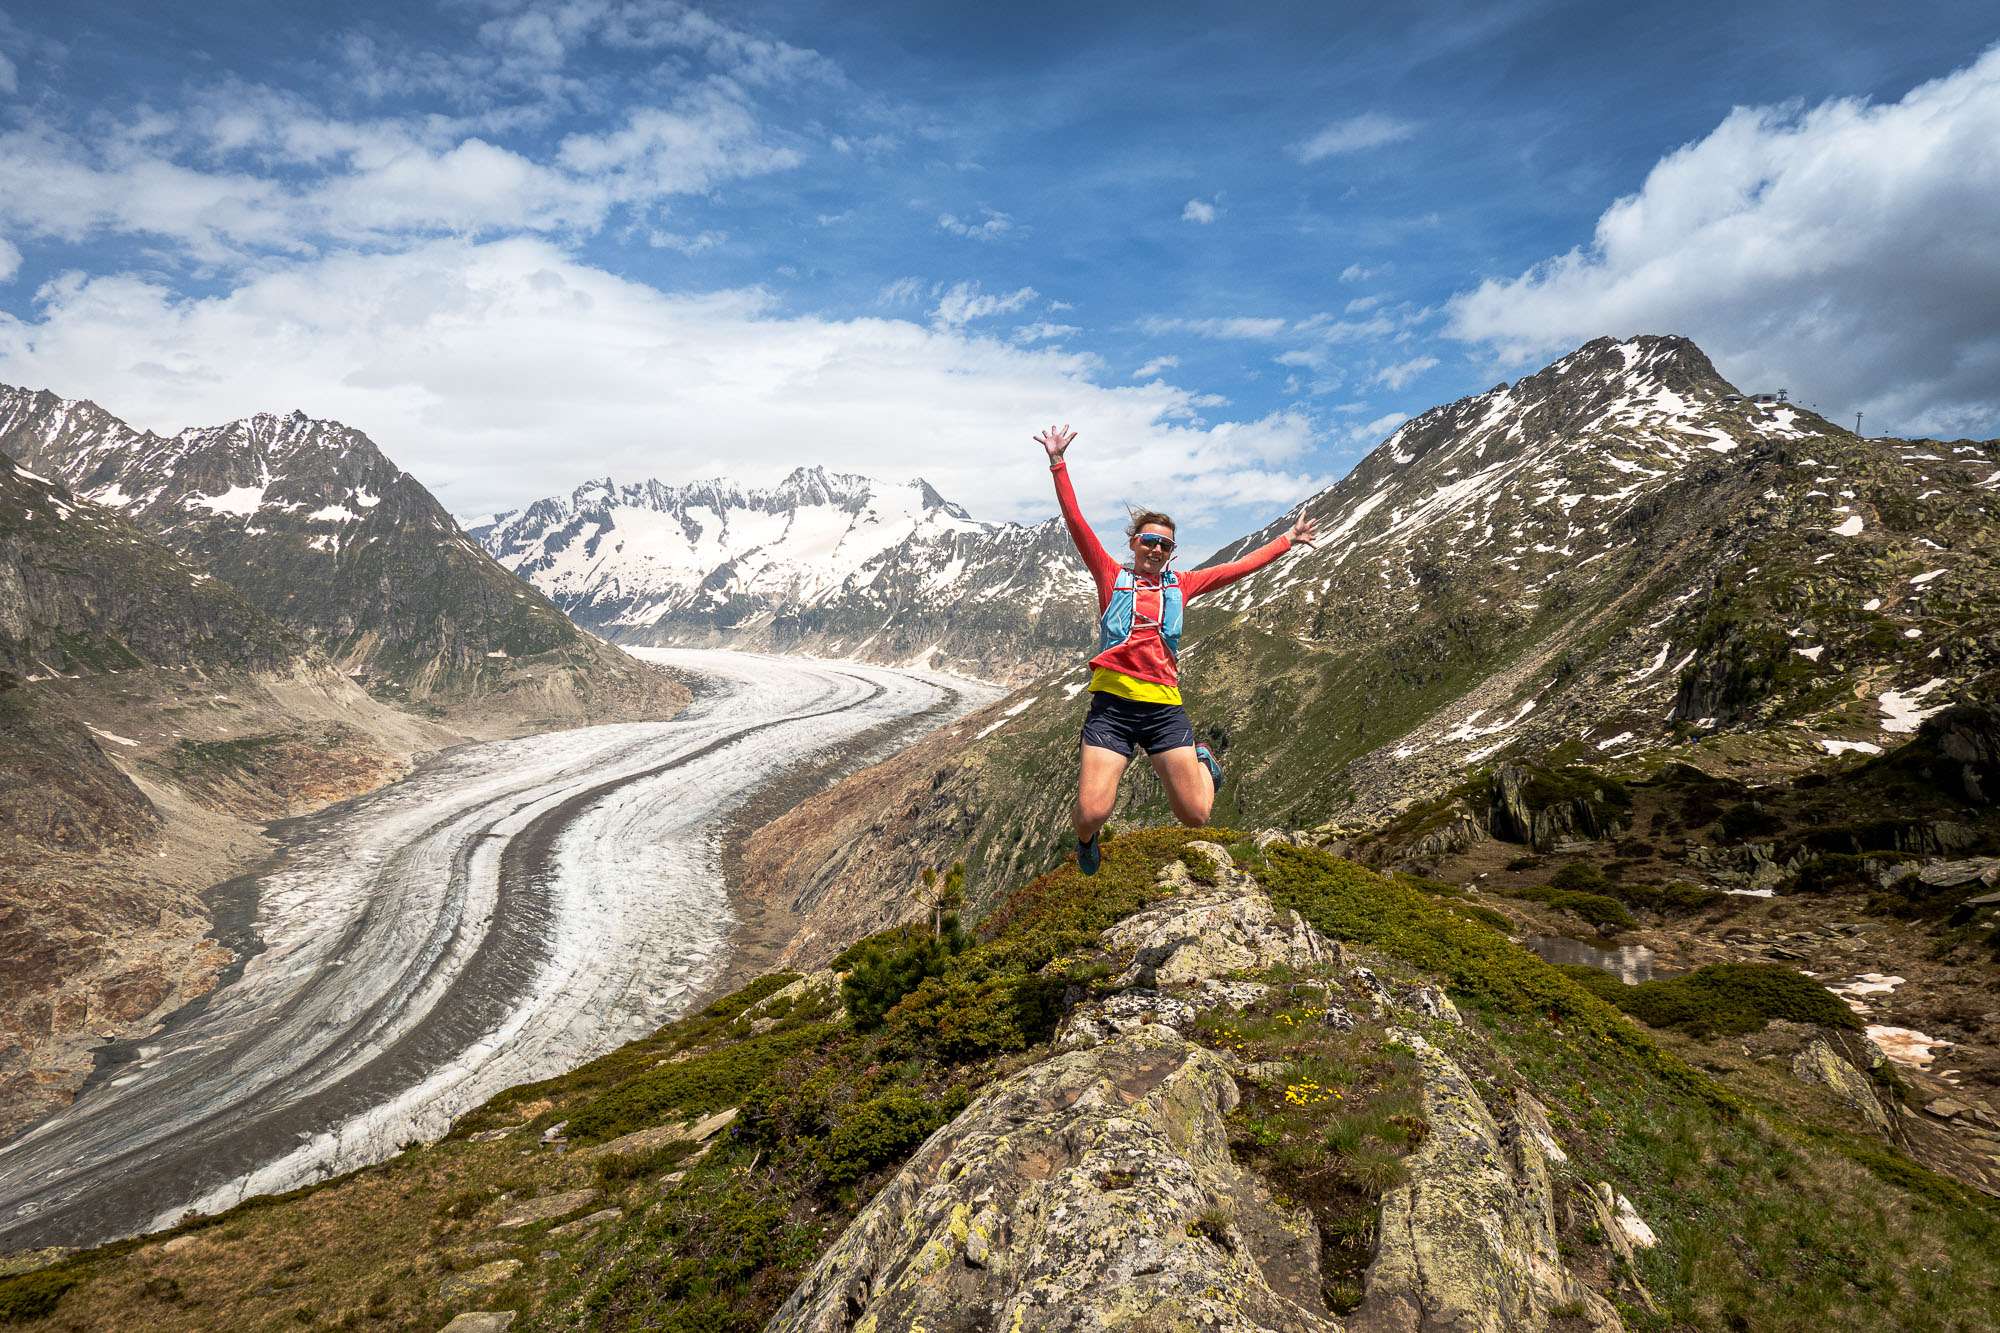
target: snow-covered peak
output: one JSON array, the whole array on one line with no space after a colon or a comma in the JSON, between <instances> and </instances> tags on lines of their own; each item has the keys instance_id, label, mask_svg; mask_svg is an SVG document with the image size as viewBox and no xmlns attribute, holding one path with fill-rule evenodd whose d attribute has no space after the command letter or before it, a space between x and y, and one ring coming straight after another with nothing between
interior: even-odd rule
<instances>
[{"instance_id":1,"label":"snow-covered peak","mask_svg":"<svg viewBox=\"0 0 2000 1333\"><path fill-rule=\"evenodd\" d=\"M915 538L953 533L993 533L1000 529L976 521L921 480L896 483L803 466L769 489L750 488L722 477L673 485L656 480L622 484L611 477L590 480L566 495L539 500L485 528L479 540L495 558L567 605L603 597L618 602L627 616L648 624L690 602L746 597L778 605L803 605L822 597L892 548Z\"/></svg>"}]
</instances>

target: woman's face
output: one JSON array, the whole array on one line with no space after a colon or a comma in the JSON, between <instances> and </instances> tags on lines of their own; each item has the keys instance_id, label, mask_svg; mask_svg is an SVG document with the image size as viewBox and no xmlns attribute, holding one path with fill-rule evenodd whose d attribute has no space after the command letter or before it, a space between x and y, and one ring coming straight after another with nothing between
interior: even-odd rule
<instances>
[{"instance_id":1,"label":"woman's face","mask_svg":"<svg viewBox=\"0 0 2000 1333\"><path fill-rule=\"evenodd\" d=\"M1130 539L1129 544L1133 554L1133 568L1136 573L1153 577L1159 576L1165 569L1173 552L1174 532L1171 528L1158 524L1146 524ZM1151 541L1145 540L1149 536L1158 540Z\"/></svg>"}]
</instances>

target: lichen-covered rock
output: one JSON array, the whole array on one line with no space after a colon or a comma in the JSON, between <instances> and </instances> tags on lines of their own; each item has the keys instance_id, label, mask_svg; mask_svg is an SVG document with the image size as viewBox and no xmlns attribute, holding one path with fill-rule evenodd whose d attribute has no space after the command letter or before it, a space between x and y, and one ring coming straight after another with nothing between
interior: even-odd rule
<instances>
[{"instance_id":1,"label":"lichen-covered rock","mask_svg":"<svg viewBox=\"0 0 2000 1333\"><path fill-rule=\"evenodd\" d=\"M1101 937L1102 946L1116 955L1130 954L1132 961L1117 985L1158 988L1193 985L1205 979L1225 979L1235 974L1263 971L1279 965L1310 967L1337 960L1341 950L1294 914L1285 912L1283 920L1257 882L1236 870L1223 849L1209 842L1192 842L1189 848L1219 863L1221 882L1214 886L1179 882L1187 873L1178 861L1168 871L1182 871L1181 877L1161 876L1181 892L1116 924Z\"/></svg>"},{"instance_id":2,"label":"lichen-covered rock","mask_svg":"<svg viewBox=\"0 0 2000 1333\"><path fill-rule=\"evenodd\" d=\"M1151 988L1136 988L1116 993L1097 1003L1079 1006L1066 1018L1054 1041L1058 1049L1087 1048L1146 1026L1159 1025L1184 1033L1190 1032L1199 1011L1187 1001Z\"/></svg>"},{"instance_id":3,"label":"lichen-covered rock","mask_svg":"<svg viewBox=\"0 0 2000 1333\"><path fill-rule=\"evenodd\" d=\"M1834 1049L1824 1036L1815 1035L1793 1056L1792 1067L1794 1074L1802 1080L1826 1087L1842 1102L1856 1111L1874 1128L1885 1135L1891 1134L1891 1121L1868 1077Z\"/></svg>"},{"instance_id":4,"label":"lichen-covered rock","mask_svg":"<svg viewBox=\"0 0 2000 1333\"><path fill-rule=\"evenodd\" d=\"M1392 1035L1415 1051L1423 1073L1427 1133L1421 1146L1404 1162L1411 1178L1383 1196L1378 1255L1368 1274L1363 1304L1350 1321L1350 1329L1390 1331L1503 1331L1546 1327L1553 1307L1579 1312L1594 1330L1622 1327L1613 1308L1565 1269L1557 1250L1549 1158L1535 1133L1504 1134L1470 1077L1447 1055L1415 1033L1399 1031Z\"/></svg>"},{"instance_id":5,"label":"lichen-covered rock","mask_svg":"<svg viewBox=\"0 0 2000 1333\"><path fill-rule=\"evenodd\" d=\"M1239 1095L1221 1060L1162 1025L1152 1025L1086 1050L1060 1054L995 1085L925 1144L828 1251L766 1327L774 1333L884 1333L921 1327L929 1333L1203 1330L1311 1332L1341 1327L1320 1304L1316 1236L1309 1218L1278 1205L1260 1183L1230 1160L1224 1118Z\"/></svg>"}]
</instances>

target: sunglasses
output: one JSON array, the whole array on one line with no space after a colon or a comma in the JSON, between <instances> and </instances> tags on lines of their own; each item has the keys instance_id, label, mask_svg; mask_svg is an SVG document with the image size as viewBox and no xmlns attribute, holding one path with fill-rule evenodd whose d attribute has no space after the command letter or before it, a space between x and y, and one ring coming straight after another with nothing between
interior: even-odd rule
<instances>
[{"instance_id":1,"label":"sunglasses","mask_svg":"<svg viewBox=\"0 0 2000 1333\"><path fill-rule=\"evenodd\" d=\"M1171 553L1177 546L1173 539L1157 534L1143 533L1137 535L1137 541L1143 546L1160 549L1164 552Z\"/></svg>"}]
</instances>

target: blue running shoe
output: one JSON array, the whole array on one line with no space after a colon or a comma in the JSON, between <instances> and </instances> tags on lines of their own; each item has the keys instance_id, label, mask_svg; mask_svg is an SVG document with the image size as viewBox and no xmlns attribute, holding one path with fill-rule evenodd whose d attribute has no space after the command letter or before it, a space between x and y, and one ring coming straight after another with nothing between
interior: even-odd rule
<instances>
[{"instance_id":1,"label":"blue running shoe","mask_svg":"<svg viewBox=\"0 0 2000 1333\"><path fill-rule=\"evenodd\" d=\"M1224 776L1220 766L1206 743L1199 743L1194 747L1196 756L1211 774L1215 792L1219 794L1224 784Z\"/></svg>"},{"instance_id":2,"label":"blue running shoe","mask_svg":"<svg viewBox=\"0 0 2000 1333\"><path fill-rule=\"evenodd\" d=\"M1101 850L1099 844L1100 835L1094 835L1088 843L1079 841L1077 845L1077 862L1080 873L1086 876L1093 876L1097 871L1101 863Z\"/></svg>"}]
</instances>

